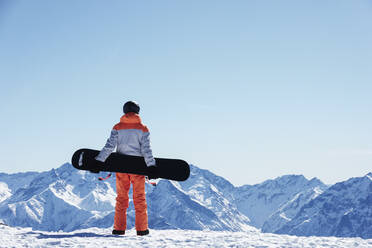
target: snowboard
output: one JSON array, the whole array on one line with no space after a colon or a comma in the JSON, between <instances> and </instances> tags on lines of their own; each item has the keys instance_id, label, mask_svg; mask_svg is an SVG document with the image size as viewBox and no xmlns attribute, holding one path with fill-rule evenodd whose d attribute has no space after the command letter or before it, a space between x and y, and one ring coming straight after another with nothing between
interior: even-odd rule
<instances>
[{"instance_id":1,"label":"snowboard","mask_svg":"<svg viewBox=\"0 0 372 248\"><path fill-rule=\"evenodd\" d=\"M105 162L101 162L94 159L101 151L83 148L85 149L80 149L75 152L72 157L72 165L77 169L90 171L94 173L98 173L101 171L125 173L144 175L148 176L150 178L160 178L178 181L186 181L190 174L190 169L189 165L186 161L179 159L159 158L155 158L157 169L155 174L151 172L148 168L143 157L139 156L125 155L114 152L107 158Z\"/></svg>"}]
</instances>

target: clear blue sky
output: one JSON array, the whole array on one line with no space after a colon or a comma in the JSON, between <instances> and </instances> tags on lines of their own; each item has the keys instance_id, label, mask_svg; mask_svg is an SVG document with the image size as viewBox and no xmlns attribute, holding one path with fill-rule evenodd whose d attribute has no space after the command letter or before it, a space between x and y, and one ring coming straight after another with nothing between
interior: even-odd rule
<instances>
[{"instance_id":1,"label":"clear blue sky","mask_svg":"<svg viewBox=\"0 0 372 248\"><path fill-rule=\"evenodd\" d=\"M372 1L319 0L315 1L199 1L98 1L0 0L0 171L8 172L49 170L69 161L73 152L82 147L100 149L104 144L112 127L120 119L123 102L134 99L140 103L143 122L150 128L154 155L160 157L183 158L189 162L223 176L236 185L259 183L263 180L287 174L304 174L307 178L316 177L329 184L355 176L361 176L372 170Z\"/></svg>"}]
</instances>

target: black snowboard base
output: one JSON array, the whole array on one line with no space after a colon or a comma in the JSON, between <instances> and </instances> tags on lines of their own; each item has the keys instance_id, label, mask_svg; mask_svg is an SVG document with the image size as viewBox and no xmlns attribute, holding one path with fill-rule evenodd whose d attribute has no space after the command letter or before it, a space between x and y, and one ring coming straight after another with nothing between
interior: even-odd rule
<instances>
[{"instance_id":1,"label":"black snowboard base","mask_svg":"<svg viewBox=\"0 0 372 248\"><path fill-rule=\"evenodd\" d=\"M101 151L89 149L79 149L72 155L72 165L77 169L90 171L94 173L97 173L101 171L125 173L144 175L148 176L151 178L160 178L178 181L186 181L190 174L190 167L186 161L178 159L155 158L157 168L154 174L147 166L143 157L119 154L114 152L108 157L104 163L103 163L94 159Z\"/></svg>"}]
</instances>

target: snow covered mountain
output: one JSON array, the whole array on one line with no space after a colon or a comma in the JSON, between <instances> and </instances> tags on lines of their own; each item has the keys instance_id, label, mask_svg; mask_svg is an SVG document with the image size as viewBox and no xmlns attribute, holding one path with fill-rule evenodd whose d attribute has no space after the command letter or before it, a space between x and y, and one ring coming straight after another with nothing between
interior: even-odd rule
<instances>
[{"instance_id":1,"label":"snow covered mountain","mask_svg":"<svg viewBox=\"0 0 372 248\"><path fill-rule=\"evenodd\" d=\"M346 181L335 184L320 195L303 206L297 215L290 221L281 228L274 232L280 234L291 234L301 236L326 236L353 237L372 238L372 172L363 177L352 178Z\"/></svg>"},{"instance_id":2,"label":"snow covered mountain","mask_svg":"<svg viewBox=\"0 0 372 248\"><path fill-rule=\"evenodd\" d=\"M233 230L231 231L245 230L250 224L249 218L247 217L238 210L234 203L234 194L233 194L235 187L229 182L223 178L215 175L207 170L203 170L195 166L191 165L190 167L191 171L190 178L184 182L169 182L180 191L189 196L192 200L200 205L205 207L211 211L215 216L221 222L218 227L213 228L213 230ZM204 226L203 222L200 226Z\"/></svg>"},{"instance_id":3,"label":"snow covered mountain","mask_svg":"<svg viewBox=\"0 0 372 248\"><path fill-rule=\"evenodd\" d=\"M0 203L0 219L5 223L12 226L32 227L36 229L53 231L62 230L73 230L90 226L110 212L115 198L115 193L109 183L93 183L93 179L97 180L95 176L88 173L82 173L72 169L72 165L66 164L59 168L46 172L38 173L29 175L28 182L12 189L10 197ZM22 175L18 180L22 181Z\"/></svg>"},{"instance_id":4,"label":"snow covered mountain","mask_svg":"<svg viewBox=\"0 0 372 248\"><path fill-rule=\"evenodd\" d=\"M272 180L268 180L260 184L252 185L254 186L246 185L240 187L235 190L235 203L238 208L238 210L250 218L252 225L258 228L265 226L265 230L272 230L273 227L280 227L296 214L300 207L309 200L320 194L327 186L323 184L320 180L314 178L310 181L301 175L286 175Z\"/></svg>"},{"instance_id":5,"label":"snow covered mountain","mask_svg":"<svg viewBox=\"0 0 372 248\"><path fill-rule=\"evenodd\" d=\"M59 168L47 172L12 175L2 174L0 184L0 195L2 200L0 204L0 221L11 226L32 227L39 230L56 231L60 230L67 231L91 227L107 228L113 225L114 210L116 193L115 180L110 179L103 182L97 181L98 175L76 170L69 164L65 164ZM149 216L149 228L163 229L220 230L228 230L235 231L249 229L249 219L238 211L231 203L231 196L226 198L222 192L226 191L225 186L233 188L227 181L208 172L200 173L197 167L191 166L192 178L186 182L178 183L161 179L156 187L150 185L146 186ZM128 215L128 228L132 228L134 224L134 207L131 199ZM222 183L219 184L216 178L220 179ZM16 182L19 175L19 186ZM215 185L212 184L212 180L216 180Z\"/></svg>"},{"instance_id":6,"label":"snow covered mountain","mask_svg":"<svg viewBox=\"0 0 372 248\"><path fill-rule=\"evenodd\" d=\"M280 206L278 210L269 216L269 217L264 223L262 227L262 232L270 232L272 233L278 230L294 218L303 206L321 194L327 188L321 184L318 186L309 188L302 191L298 193L290 200Z\"/></svg>"},{"instance_id":7,"label":"snow covered mountain","mask_svg":"<svg viewBox=\"0 0 372 248\"><path fill-rule=\"evenodd\" d=\"M16 192L19 188L23 188L28 186L29 184L39 173L35 172L29 172L25 173L21 173L11 174L0 173L0 203L11 196L11 192Z\"/></svg>"},{"instance_id":8,"label":"snow covered mountain","mask_svg":"<svg viewBox=\"0 0 372 248\"><path fill-rule=\"evenodd\" d=\"M186 182L178 182L159 180L157 187L147 184L146 189L149 217L149 225L151 229L166 229L243 231L252 230L252 226L260 228L265 232L286 233L300 235L330 235L371 237L371 183L372 174L328 187L316 178L309 180L302 176L294 175L287 175L252 186L235 187L225 179L210 172L191 165L191 176ZM93 227L112 228L116 193L115 180L98 181L97 178L106 174L94 174L74 169L70 164L65 164L58 168L43 172L8 174L0 173L0 222L10 226L31 227L36 230L53 231L71 231ZM134 208L130 195L130 203L128 213L128 228L134 228ZM338 231L327 232L322 228L327 223L327 228ZM350 228L357 231L351 233Z\"/></svg>"}]
</instances>

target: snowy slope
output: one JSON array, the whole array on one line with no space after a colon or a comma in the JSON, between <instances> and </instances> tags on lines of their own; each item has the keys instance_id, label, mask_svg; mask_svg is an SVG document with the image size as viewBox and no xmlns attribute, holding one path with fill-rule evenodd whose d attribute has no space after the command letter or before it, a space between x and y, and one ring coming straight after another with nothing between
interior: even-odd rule
<instances>
[{"instance_id":1,"label":"snowy slope","mask_svg":"<svg viewBox=\"0 0 372 248\"><path fill-rule=\"evenodd\" d=\"M31 181L40 173L37 172L29 172L25 173L20 173L12 174L0 173L0 203L11 196L14 193L19 189L28 186Z\"/></svg>"},{"instance_id":2,"label":"snowy slope","mask_svg":"<svg viewBox=\"0 0 372 248\"><path fill-rule=\"evenodd\" d=\"M353 178L346 181L335 184L319 196L303 206L298 215L276 232L283 233L308 236L312 235L323 236L356 237L372 238L372 173L363 177Z\"/></svg>"},{"instance_id":3,"label":"snowy slope","mask_svg":"<svg viewBox=\"0 0 372 248\"><path fill-rule=\"evenodd\" d=\"M229 226L223 224L215 213L206 207L193 200L186 194L175 187L171 182L165 180L161 180L153 193L148 195L149 215L153 218L156 216L160 217L166 221L169 225L169 227L175 228L197 230L209 229L210 230L230 230Z\"/></svg>"},{"instance_id":4,"label":"snowy slope","mask_svg":"<svg viewBox=\"0 0 372 248\"><path fill-rule=\"evenodd\" d=\"M0 247L13 247L17 248L30 247L48 248L51 247L153 247L211 247L216 248L221 247L262 248L266 247L275 248L316 248L351 248L355 247L362 248L367 248L372 247L372 240L364 240L360 238L309 237L301 237L271 234L264 234L255 229L248 230L244 232L196 231L184 230L151 230L150 235L143 237L136 236L134 230L128 230L125 236L119 237L110 235L111 229L103 229L93 228L80 230L72 232L56 232L34 231L29 228L13 228L0 225Z\"/></svg>"},{"instance_id":5,"label":"snowy slope","mask_svg":"<svg viewBox=\"0 0 372 248\"><path fill-rule=\"evenodd\" d=\"M262 227L262 232L275 232L281 228L290 221L296 216L303 206L320 195L327 187L319 183L319 186L313 187L304 190L296 194L292 199L285 203L281 205L277 211L270 215L268 219L264 223Z\"/></svg>"},{"instance_id":6,"label":"snowy slope","mask_svg":"<svg viewBox=\"0 0 372 248\"><path fill-rule=\"evenodd\" d=\"M11 191L6 183L0 181L0 203L8 198L12 195L11 192Z\"/></svg>"},{"instance_id":7,"label":"snowy slope","mask_svg":"<svg viewBox=\"0 0 372 248\"><path fill-rule=\"evenodd\" d=\"M236 189L234 193L235 197L235 203L239 211L249 217L252 225L258 228L261 228L267 220L266 226L275 226L282 225L272 215L282 216L280 219L286 220L285 213L289 214L290 209L284 208L293 202L297 202L296 199L301 195L309 197L313 197L313 195L306 194L307 191L313 191L317 189L323 189L327 187L319 180L315 178L311 180L306 179L303 175L286 175L272 180L268 180L262 183L251 186L249 185L245 185ZM291 215L295 214L296 209L292 209ZM303 197L301 201L305 201L308 200ZM291 206L297 207L295 204Z\"/></svg>"},{"instance_id":8,"label":"snowy slope","mask_svg":"<svg viewBox=\"0 0 372 248\"><path fill-rule=\"evenodd\" d=\"M230 230L234 231L243 230L250 225L250 221L248 217L243 214L239 211L234 203L234 194L235 187L229 182L223 178L212 173L207 170L203 170L195 166L191 165L190 178L184 182L171 182L180 190L190 196L190 198L204 206L213 212L217 217L228 229L221 229L224 230Z\"/></svg>"}]
</instances>

